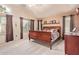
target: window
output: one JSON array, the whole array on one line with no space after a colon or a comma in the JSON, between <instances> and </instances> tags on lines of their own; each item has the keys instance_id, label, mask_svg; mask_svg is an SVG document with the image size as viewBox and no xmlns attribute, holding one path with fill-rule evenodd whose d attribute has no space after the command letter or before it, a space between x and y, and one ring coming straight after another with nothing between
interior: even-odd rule
<instances>
[{"instance_id":1,"label":"window","mask_svg":"<svg viewBox=\"0 0 79 59\"><path fill-rule=\"evenodd\" d=\"M3 33L5 33L6 29L6 17L0 16L0 31L1 35Z\"/></svg>"},{"instance_id":2,"label":"window","mask_svg":"<svg viewBox=\"0 0 79 59\"><path fill-rule=\"evenodd\" d=\"M23 19L23 32L25 32L29 31L30 27L30 21L25 19Z\"/></svg>"},{"instance_id":3,"label":"window","mask_svg":"<svg viewBox=\"0 0 79 59\"><path fill-rule=\"evenodd\" d=\"M0 34L7 33L5 32L6 30L6 17L4 16L0 16ZM0 14L10 14L11 12L11 11L8 7L4 5L0 5Z\"/></svg>"}]
</instances>

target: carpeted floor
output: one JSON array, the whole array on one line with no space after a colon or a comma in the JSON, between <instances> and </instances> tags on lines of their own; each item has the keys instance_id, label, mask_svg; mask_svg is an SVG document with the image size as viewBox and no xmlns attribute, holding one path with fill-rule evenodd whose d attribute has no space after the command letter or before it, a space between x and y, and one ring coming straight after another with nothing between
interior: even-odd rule
<instances>
[{"instance_id":1,"label":"carpeted floor","mask_svg":"<svg viewBox=\"0 0 79 59\"><path fill-rule=\"evenodd\" d=\"M52 50L50 50L50 48L45 44L39 43L35 41L31 40L29 43L28 39L20 39L22 40L12 41L7 43L1 44L0 45L0 55L64 55L64 40L60 40L56 42L52 45Z\"/></svg>"}]
</instances>

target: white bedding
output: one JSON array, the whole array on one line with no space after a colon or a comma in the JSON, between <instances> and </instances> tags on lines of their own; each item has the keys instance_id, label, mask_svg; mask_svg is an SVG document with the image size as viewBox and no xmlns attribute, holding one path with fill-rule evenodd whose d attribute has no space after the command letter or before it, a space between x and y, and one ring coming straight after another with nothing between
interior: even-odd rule
<instances>
[{"instance_id":1,"label":"white bedding","mask_svg":"<svg viewBox=\"0 0 79 59\"><path fill-rule=\"evenodd\" d=\"M59 36L59 32L55 29L52 29L51 32L51 36L52 40L56 40Z\"/></svg>"}]
</instances>

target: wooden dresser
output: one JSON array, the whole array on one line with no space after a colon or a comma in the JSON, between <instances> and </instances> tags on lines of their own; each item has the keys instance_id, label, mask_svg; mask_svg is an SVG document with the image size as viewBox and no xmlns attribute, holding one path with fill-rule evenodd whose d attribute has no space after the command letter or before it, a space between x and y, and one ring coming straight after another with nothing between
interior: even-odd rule
<instances>
[{"instance_id":1,"label":"wooden dresser","mask_svg":"<svg viewBox=\"0 0 79 59\"><path fill-rule=\"evenodd\" d=\"M65 54L72 55L79 55L79 36L75 35L64 35L65 43Z\"/></svg>"}]
</instances>

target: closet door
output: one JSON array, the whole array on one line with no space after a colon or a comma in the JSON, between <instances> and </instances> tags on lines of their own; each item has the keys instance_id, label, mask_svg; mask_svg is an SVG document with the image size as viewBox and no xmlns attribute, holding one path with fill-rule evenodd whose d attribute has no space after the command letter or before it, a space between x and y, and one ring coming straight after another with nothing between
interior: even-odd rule
<instances>
[{"instance_id":1,"label":"closet door","mask_svg":"<svg viewBox=\"0 0 79 59\"><path fill-rule=\"evenodd\" d=\"M6 15L6 42L12 41L14 39L13 36L13 24L12 19L12 15Z\"/></svg>"}]
</instances>

